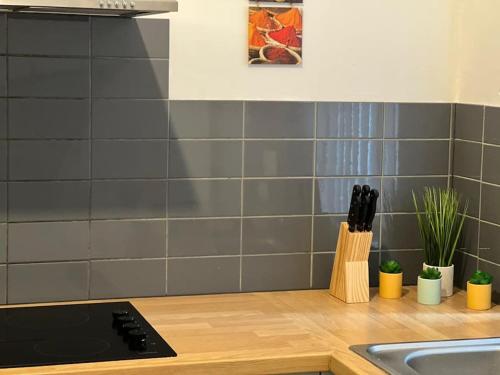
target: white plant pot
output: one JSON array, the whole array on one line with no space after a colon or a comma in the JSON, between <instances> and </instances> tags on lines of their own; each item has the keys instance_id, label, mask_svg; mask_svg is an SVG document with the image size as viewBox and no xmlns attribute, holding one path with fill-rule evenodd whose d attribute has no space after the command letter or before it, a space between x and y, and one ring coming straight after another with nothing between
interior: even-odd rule
<instances>
[{"instance_id":1,"label":"white plant pot","mask_svg":"<svg viewBox=\"0 0 500 375\"><path fill-rule=\"evenodd\" d=\"M436 268L440 271L442 276L441 283L441 297L449 297L453 295L454 277L454 265L449 266L445 267L440 267L430 266L423 262L423 269L432 268Z\"/></svg>"},{"instance_id":2,"label":"white plant pot","mask_svg":"<svg viewBox=\"0 0 500 375\"><path fill-rule=\"evenodd\" d=\"M440 304L441 300L441 279L424 279L419 276L418 280L417 299L420 304L435 305Z\"/></svg>"}]
</instances>

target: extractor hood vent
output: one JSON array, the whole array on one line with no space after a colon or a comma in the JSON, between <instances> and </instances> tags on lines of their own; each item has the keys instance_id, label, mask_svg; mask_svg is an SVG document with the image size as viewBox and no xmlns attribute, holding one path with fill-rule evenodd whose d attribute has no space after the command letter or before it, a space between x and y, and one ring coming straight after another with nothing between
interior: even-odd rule
<instances>
[{"instance_id":1,"label":"extractor hood vent","mask_svg":"<svg viewBox=\"0 0 500 375\"><path fill-rule=\"evenodd\" d=\"M0 0L0 12L23 13L39 13L62 14L90 15L103 16L111 16L132 17L140 15L174 12L178 10L178 5L176 0Z\"/></svg>"}]
</instances>

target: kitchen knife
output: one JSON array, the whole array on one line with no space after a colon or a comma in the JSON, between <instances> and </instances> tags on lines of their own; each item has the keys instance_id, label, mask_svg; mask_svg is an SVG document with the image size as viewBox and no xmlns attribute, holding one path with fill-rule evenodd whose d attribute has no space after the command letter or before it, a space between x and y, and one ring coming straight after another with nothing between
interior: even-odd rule
<instances>
[{"instance_id":1,"label":"kitchen knife","mask_svg":"<svg viewBox=\"0 0 500 375\"><path fill-rule=\"evenodd\" d=\"M370 198L367 218L364 229L367 231L371 231L373 222L376 212L376 208L377 200L379 196L379 192L375 189L374 189L370 191Z\"/></svg>"},{"instance_id":2,"label":"kitchen knife","mask_svg":"<svg viewBox=\"0 0 500 375\"><path fill-rule=\"evenodd\" d=\"M368 185L363 185L361 195L361 202L359 214L357 224L357 230L360 231L364 231L366 221L368 217L369 200L370 196L370 186Z\"/></svg>"},{"instance_id":3,"label":"kitchen knife","mask_svg":"<svg viewBox=\"0 0 500 375\"><path fill-rule=\"evenodd\" d=\"M358 222L359 212L361 200L360 196L362 189L360 185L354 185L353 187L350 205L347 222L348 222L349 230L350 232L354 232L356 228Z\"/></svg>"}]
</instances>

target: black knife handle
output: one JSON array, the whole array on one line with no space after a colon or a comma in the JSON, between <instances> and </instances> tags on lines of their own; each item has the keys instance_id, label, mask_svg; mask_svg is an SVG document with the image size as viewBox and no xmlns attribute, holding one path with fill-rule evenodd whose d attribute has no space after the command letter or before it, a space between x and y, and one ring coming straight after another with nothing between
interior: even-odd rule
<instances>
[{"instance_id":1,"label":"black knife handle","mask_svg":"<svg viewBox=\"0 0 500 375\"><path fill-rule=\"evenodd\" d=\"M372 230L372 226L376 212L377 202L377 200L379 196L379 192L375 189L372 189L370 193L370 200L368 216L365 226L365 230L367 231L371 231Z\"/></svg>"},{"instance_id":2,"label":"black knife handle","mask_svg":"<svg viewBox=\"0 0 500 375\"><path fill-rule=\"evenodd\" d=\"M362 189L360 185L354 185L353 188L351 198L350 206L347 220L350 232L354 232L358 221L360 205L361 203L361 198L360 196Z\"/></svg>"},{"instance_id":3,"label":"black knife handle","mask_svg":"<svg viewBox=\"0 0 500 375\"><path fill-rule=\"evenodd\" d=\"M361 203L359 215L357 223L357 230L359 231L363 231L365 227L365 224L367 219L369 204L370 185L363 185L362 189L361 198Z\"/></svg>"}]
</instances>

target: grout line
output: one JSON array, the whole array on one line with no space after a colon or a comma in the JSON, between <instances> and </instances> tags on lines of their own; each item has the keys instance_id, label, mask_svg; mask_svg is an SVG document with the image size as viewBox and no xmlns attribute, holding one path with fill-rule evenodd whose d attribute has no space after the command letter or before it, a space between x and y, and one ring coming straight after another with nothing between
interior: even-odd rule
<instances>
[{"instance_id":1,"label":"grout line","mask_svg":"<svg viewBox=\"0 0 500 375\"><path fill-rule=\"evenodd\" d=\"M317 147L317 134L318 112L318 104L316 101L314 104L314 116L313 135L314 139L313 146L313 166L312 164L313 172L312 184L311 213L311 222L310 253L310 276L309 287L313 289L313 278L314 266L313 268L314 260L313 256L314 252L314 243L315 209L316 180L316 169Z\"/></svg>"},{"instance_id":2,"label":"grout line","mask_svg":"<svg viewBox=\"0 0 500 375\"><path fill-rule=\"evenodd\" d=\"M243 101L242 106L242 130L241 153L241 171L240 194L240 224L239 259L239 291L241 292L243 287L242 283L243 261L243 224L244 202L244 187L245 165L245 142L246 144L245 135L245 127L246 107L246 103L247 102Z\"/></svg>"},{"instance_id":3,"label":"grout line","mask_svg":"<svg viewBox=\"0 0 500 375\"><path fill-rule=\"evenodd\" d=\"M484 149L485 127L485 116L486 108L487 107L483 106L482 129L482 133L481 137L482 141L481 148L481 154L480 177L480 182L482 185L483 177L484 154ZM482 211L482 186L480 185L479 195L478 212L478 216L479 222L481 221ZM479 257L480 246L481 225L478 225L477 252ZM476 263L476 270L479 266L479 258Z\"/></svg>"}]
</instances>

